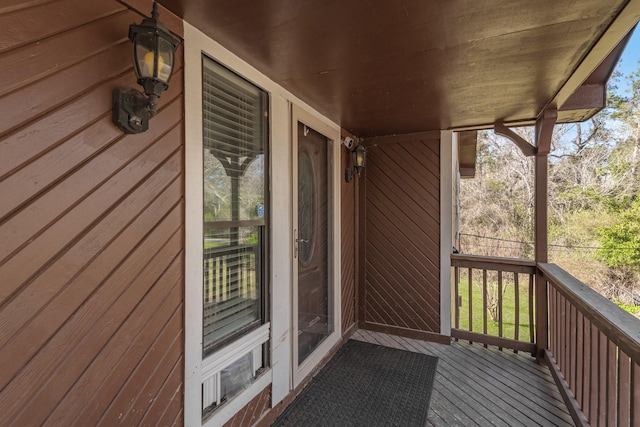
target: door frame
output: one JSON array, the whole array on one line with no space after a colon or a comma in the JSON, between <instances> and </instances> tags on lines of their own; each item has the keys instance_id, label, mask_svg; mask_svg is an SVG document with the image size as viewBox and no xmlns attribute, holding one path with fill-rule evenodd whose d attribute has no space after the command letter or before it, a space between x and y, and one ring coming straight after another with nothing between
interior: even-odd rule
<instances>
[{"instance_id":1,"label":"door frame","mask_svg":"<svg viewBox=\"0 0 640 427\"><path fill-rule=\"evenodd\" d=\"M291 353L292 389L298 386L313 370L339 341L342 335L341 326L341 277L340 202L340 128L331 126L297 105L292 104L291 125L292 157L292 173L291 177L292 187L292 207L291 252L294 257L292 261L291 300ZM323 135L328 139L328 171L330 195L329 199L330 211L328 218L330 233L332 237L331 252L329 256L329 276L333 302L333 314L334 330L306 359L302 364L298 366L298 319L297 267L298 259L295 253L295 235L294 230L298 230L298 214L297 210L298 200L298 122L302 123Z\"/></svg>"}]
</instances>

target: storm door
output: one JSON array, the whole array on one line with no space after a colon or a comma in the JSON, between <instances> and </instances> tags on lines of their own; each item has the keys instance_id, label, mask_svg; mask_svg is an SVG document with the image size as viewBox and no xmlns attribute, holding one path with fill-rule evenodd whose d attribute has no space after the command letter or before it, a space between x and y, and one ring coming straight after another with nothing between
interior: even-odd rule
<instances>
[{"instance_id":1,"label":"storm door","mask_svg":"<svg viewBox=\"0 0 640 427\"><path fill-rule=\"evenodd\" d=\"M301 120L296 119L294 129L294 202L294 236L293 345L294 378L297 382L318 363L320 358L325 355L330 342L328 338L336 332L335 294L332 263L334 258L333 249L333 223L332 160L333 140L324 133Z\"/></svg>"}]
</instances>

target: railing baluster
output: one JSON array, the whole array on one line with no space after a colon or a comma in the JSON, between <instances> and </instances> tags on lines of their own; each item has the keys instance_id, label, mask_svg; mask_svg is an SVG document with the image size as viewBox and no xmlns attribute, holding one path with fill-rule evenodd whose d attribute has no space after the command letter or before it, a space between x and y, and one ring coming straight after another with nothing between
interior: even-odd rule
<instances>
[{"instance_id":1,"label":"railing baluster","mask_svg":"<svg viewBox=\"0 0 640 427\"><path fill-rule=\"evenodd\" d=\"M634 363L631 367L631 419L630 426L636 426L640 425L640 363Z\"/></svg>"},{"instance_id":2,"label":"railing baluster","mask_svg":"<svg viewBox=\"0 0 640 427\"><path fill-rule=\"evenodd\" d=\"M519 301L519 286L518 273L514 273L514 306L515 314L514 312L515 317L514 324L515 322L514 333L514 339L517 340L519 339L520 306Z\"/></svg>"},{"instance_id":3,"label":"railing baluster","mask_svg":"<svg viewBox=\"0 0 640 427\"><path fill-rule=\"evenodd\" d=\"M460 329L459 320L460 315L459 292L459 288L460 276L459 267L454 267L454 291L455 299L454 303L455 309L455 321L454 319L456 329Z\"/></svg>"},{"instance_id":4,"label":"railing baluster","mask_svg":"<svg viewBox=\"0 0 640 427\"><path fill-rule=\"evenodd\" d=\"M584 351L585 356L584 358L583 373L584 377L583 384L582 401L580 402L583 412L587 417L590 412L590 402L589 395L591 384L590 370L591 362L591 355L590 351L591 347L591 323L586 317L584 320L584 337L583 335Z\"/></svg>"},{"instance_id":5,"label":"railing baluster","mask_svg":"<svg viewBox=\"0 0 640 427\"><path fill-rule=\"evenodd\" d=\"M585 319L581 312L579 312L577 317L576 340L577 365L576 366L576 380L574 389L574 393L577 401L581 403L582 397L582 393L584 378L584 344L583 339L584 323Z\"/></svg>"},{"instance_id":6,"label":"railing baluster","mask_svg":"<svg viewBox=\"0 0 640 427\"><path fill-rule=\"evenodd\" d=\"M557 325L555 313L556 313L556 293L554 288L550 288L549 293L549 315L550 313L549 322L549 328L550 332L549 339L549 348L552 354L557 354L556 347L556 341L557 331L556 329Z\"/></svg>"},{"instance_id":7,"label":"railing baluster","mask_svg":"<svg viewBox=\"0 0 640 427\"><path fill-rule=\"evenodd\" d=\"M473 298L472 291L473 275L473 271L471 267L468 270L468 311L469 309L468 318L468 329L471 333L473 330L473 306L472 302Z\"/></svg>"},{"instance_id":8,"label":"railing baluster","mask_svg":"<svg viewBox=\"0 0 640 427\"><path fill-rule=\"evenodd\" d=\"M630 357L622 351L619 351L618 372L618 398L617 425L620 427L626 427L630 425L630 415L631 403L630 396L631 392L630 387Z\"/></svg>"},{"instance_id":9,"label":"railing baluster","mask_svg":"<svg viewBox=\"0 0 640 427\"><path fill-rule=\"evenodd\" d=\"M215 259L210 259L209 262L209 282L211 287L210 298L210 302L214 302L217 301L217 297L216 276L216 271L215 267L216 263Z\"/></svg>"},{"instance_id":10,"label":"railing baluster","mask_svg":"<svg viewBox=\"0 0 640 427\"><path fill-rule=\"evenodd\" d=\"M579 354L576 336L577 328L577 311L572 304L570 307L570 356L569 365L565 376L572 389L575 389L576 379L577 375L576 371L577 361Z\"/></svg>"},{"instance_id":11,"label":"railing baluster","mask_svg":"<svg viewBox=\"0 0 640 427\"><path fill-rule=\"evenodd\" d=\"M565 298L565 326L566 330L565 341L565 349L564 368L566 372L570 371L571 359L573 355L573 350L571 346L571 337L574 333L571 328L571 322L572 306L570 301Z\"/></svg>"},{"instance_id":12,"label":"railing baluster","mask_svg":"<svg viewBox=\"0 0 640 427\"><path fill-rule=\"evenodd\" d=\"M558 365L562 371L566 365L565 363L566 351L565 345L566 329L566 302L563 295L559 295L559 307L558 314L559 330L558 341L559 345L558 350L559 353L557 359Z\"/></svg>"},{"instance_id":13,"label":"railing baluster","mask_svg":"<svg viewBox=\"0 0 640 427\"><path fill-rule=\"evenodd\" d=\"M530 342L533 343L535 342L535 338L534 315L534 274L529 273L529 318L530 338Z\"/></svg>"},{"instance_id":14,"label":"railing baluster","mask_svg":"<svg viewBox=\"0 0 640 427\"><path fill-rule=\"evenodd\" d=\"M209 300L211 293L210 295L209 288L209 266L210 260L206 258L205 258L203 263L204 275L204 302L212 302Z\"/></svg>"},{"instance_id":15,"label":"railing baluster","mask_svg":"<svg viewBox=\"0 0 640 427\"><path fill-rule=\"evenodd\" d=\"M205 258L203 262L203 266L204 286L204 302L209 302L209 259Z\"/></svg>"},{"instance_id":16,"label":"railing baluster","mask_svg":"<svg viewBox=\"0 0 640 427\"><path fill-rule=\"evenodd\" d=\"M599 338L598 343L599 347L598 354L598 375L599 381L597 413L598 415L597 426L606 426L606 400L607 378L607 336L601 331L599 331Z\"/></svg>"},{"instance_id":17,"label":"railing baluster","mask_svg":"<svg viewBox=\"0 0 640 427\"><path fill-rule=\"evenodd\" d=\"M563 325L562 322L561 313L563 301L562 296L559 292L556 292L556 311L555 315L557 327L556 328L557 332L556 333L556 352L558 359L558 363L562 354L561 343L561 333Z\"/></svg>"},{"instance_id":18,"label":"railing baluster","mask_svg":"<svg viewBox=\"0 0 640 427\"><path fill-rule=\"evenodd\" d=\"M590 348L591 358L590 372L591 387L589 392L590 400L590 405L589 420L597 420L598 390L600 386L598 373L599 357L599 349L598 344L599 340L598 331L595 325L591 324L591 350Z\"/></svg>"},{"instance_id":19,"label":"railing baluster","mask_svg":"<svg viewBox=\"0 0 640 427\"><path fill-rule=\"evenodd\" d=\"M487 324L487 270L483 268L483 282L482 286L483 286L482 290L483 300L483 332L485 335L488 333ZM487 344L485 344L484 347L487 348Z\"/></svg>"},{"instance_id":20,"label":"railing baluster","mask_svg":"<svg viewBox=\"0 0 640 427\"><path fill-rule=\"evenodd\" d=\"M617 347L609 338L607 341L607 414L607 426L614 426L616 422L617 409L616 405L617 399L617 363L618 359L617 354Z\"/></svg>"},{"instance_id":21,"label":"railing baluster","mask_svg":"<svg viewBox=\"0 0 640 427\"><path fill-rule=\"evenodd\" d=\"M502 271L498 271L498 319L499 337L503 337L503 311L502 290L503 286L502 279ZM499 350L502 350L502 347L499 347Z\"/></svg>"},{"instance_id":22,"label":"railing baluster","mask_svg":"<svg viewBox=\"0 0 640 427\"><path fill-rule=\"evenodd\" d=\"M224 270L223 272L224 266L223 260L221 257L217 259L216 271L218 272L216 276L216 285L219 293L218 298L219 300L223 301L224 299L224 291L223 287L224 279Z\"/></svg>"}]
</instances>

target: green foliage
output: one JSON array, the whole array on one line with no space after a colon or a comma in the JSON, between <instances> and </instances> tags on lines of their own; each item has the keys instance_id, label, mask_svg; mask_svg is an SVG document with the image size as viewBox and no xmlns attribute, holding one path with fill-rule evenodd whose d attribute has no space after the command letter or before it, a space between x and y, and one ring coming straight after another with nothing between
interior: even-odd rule
<instances>
[{"instance_id":1,"label":"green foliage","mask_svg":"<svg viewBox=\"0 0 640 427\"><path fill-rule=\"evenodd\" d=\"M599 230L601 247L595 255L608 266L613 268L630 267L636 271L640 270L640 197L632 203L629 209L623 210L617 213L615 222L611 226L603 227Z\"/></svg>"},{"instance_id":2,"label":"green foliage","mask_svg":"<svg viewBox=\"0 0 640 427\"><path fill-rule=\"evenodd\" d=\"M640 315L640 305L628 305L618 302L615 303L621 308L629 313L637 316Z\"/></svg>"}]
</instances>

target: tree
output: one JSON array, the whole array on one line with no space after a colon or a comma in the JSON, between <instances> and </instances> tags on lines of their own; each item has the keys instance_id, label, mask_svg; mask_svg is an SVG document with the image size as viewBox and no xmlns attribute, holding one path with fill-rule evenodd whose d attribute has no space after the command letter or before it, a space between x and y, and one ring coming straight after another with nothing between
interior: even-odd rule
<instances>
[{"instance_id":1,"label":"tree","mask_svg":"<svg viewBox=\"0 0 640 427\"><path fill-rule=\"evenodd\" d=\"M615 93L609 93L609 104L613 109L611 118L618 121L621 126L623 138L625 138L629 153L630 190L632 199L638 196L638 187L640 183L640 68L625 78L630 88L630 94L626 96ZM613 77L619 79L619 73Z\"/></svg>"},{"instance_id":2,"label":"tree","mask_svg":"<svg viewBox=\"0 0 640 427\"><path fill-rule=\"evenodd\" d=\"M555 125L549 162L549 260L558 264L582 281L607 297L631 304L640 303L640 136L640 69L627 78L630 94L611 93L608 107L587 122ZM503 257L529 258L533 257L533 216L534 186L533 159L525 157L513 143L489 131L479 132L475 180L462 180L460 191L460 251L467 253ZM534 140L533 128L515 128L516 132L529 142ZM497 290L489 290L497 299Z\"/></svg>"},{"instance_id":3,"label":"tree","mask_svg":"<svg viewBox=\"0 0 640 427\"><path fill-rule=\"evenodd\" d=\"M533 237L533 206L534 200L533 159L526 157L508 140L497 135L491 131L484 131L478 133L478 143L476 173L476 179L461 181L460 204L463 213L460 224L461 240L461 250L465 252L486 255L512 257L525 257L532 256L532 246L528 244L520 244L516 242L531 242ZM503 239L481 239L473 236L501 237ZM527 129L519 129L520 132L531 132ZM528 138L532 135L522 135Z\"/></svg>"},{"instance_id":4,"label":"tree","mask_svg":"<svg viewBox=\"0 0 640 427\"><path fill-rule=\"evenodd\" d=\"M597 252L597 256L611 268L629 268L640 273L640 198L636 198L630 207L620 212L614 224L610 226L601 228L599 233L601 246Z\"/></svg>"}]
</instances>

